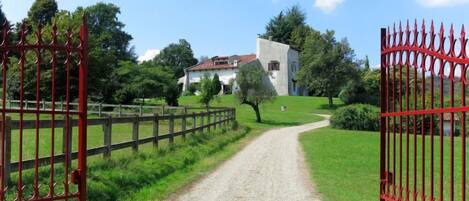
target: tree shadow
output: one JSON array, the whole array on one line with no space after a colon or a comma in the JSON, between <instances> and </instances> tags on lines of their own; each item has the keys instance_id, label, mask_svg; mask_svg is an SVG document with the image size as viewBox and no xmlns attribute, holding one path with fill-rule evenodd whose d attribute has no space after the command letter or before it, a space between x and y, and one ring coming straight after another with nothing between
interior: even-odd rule
<instances>
[{"instance_id":1,"label":"tree shadow","mask_svg":"<svg viewBox=\"0 0 469 201\"><path fill-rule=\"evenodd\" d=\"M344 104L335 104L331 106L328 105L330 104L322 104L317 108L325 110L334 110L340 107L344 106Z\"/></svg>"},{"instance_id":2,"label":"tree shadow","mask_svg":"<svg viewBox=\"0 0 469 201\"><path fill-rule=\"evenodd\" d=\"M300 125L303 123L301 122L289 122L279 121L268 119L270 120L264 120L260 123L259 124L274 126L295 126Z\"/></svg>"}]
</instances>

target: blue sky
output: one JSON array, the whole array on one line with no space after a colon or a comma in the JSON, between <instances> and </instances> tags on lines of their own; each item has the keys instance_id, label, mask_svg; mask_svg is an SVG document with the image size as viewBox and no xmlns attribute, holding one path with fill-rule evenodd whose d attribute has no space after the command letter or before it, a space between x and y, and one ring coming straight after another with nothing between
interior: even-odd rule
<instances>
[{"instance_id":1,"label":"blue sky","mask_svg":"<svg viewBox=\"0 0 469 201\"><path fill-rule=\"evenodd\" d=\"M307 14L307 23L317 30L324 31L328 29L335 30L338 38L347 37L358 58L363 58L368 54L373 66L379 64L379 28L390 25L401 20L414 19L433 19L437 22L454 23L459 31L461 24L469 25L469 0L224 0L124 0L105 0L121 7L121 14L118 18L126 24L125 30L131 34L134 38L131 43L135 48L137 54L141 56L148 52L156 52L172 42L176 42L181 38L188 40L192 45L196 57L206 56L255 53L255 39L257 35L264 32L264 27L271 17L294 4L299 4ZM10 21L18 22L25 17L33 0L0 0L3 6L3 10ZM59 9L73 10L78 6L89 6L99 1L93 0L58 0Z\"/></svg>"}]
</instances>

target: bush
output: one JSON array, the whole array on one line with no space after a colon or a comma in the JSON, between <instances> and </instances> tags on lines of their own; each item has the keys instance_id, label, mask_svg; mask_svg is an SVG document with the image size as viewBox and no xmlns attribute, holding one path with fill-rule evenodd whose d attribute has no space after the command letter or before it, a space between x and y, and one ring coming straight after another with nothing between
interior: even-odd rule
<instances>
[{"instance_id":1,"label":"bush","mask_svg":"<svg viewBox=\"0 0 469 201\"><path fill-rule=\"evenodd\" d=\"M364 104L353 104L337 109L331 119L331 123L332 127L341 129L356 130L379 131L379 122L380 118L379 117L380 111L378 107L370 105Z\"/></svg>"}]
</instances>

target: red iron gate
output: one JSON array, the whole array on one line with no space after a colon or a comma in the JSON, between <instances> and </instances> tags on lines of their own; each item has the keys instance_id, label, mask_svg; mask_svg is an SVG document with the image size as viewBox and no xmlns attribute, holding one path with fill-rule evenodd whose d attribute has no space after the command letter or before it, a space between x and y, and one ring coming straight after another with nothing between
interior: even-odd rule
<instances>
[{"instance_id":1,"label":"red iron gate","mask_svg":"<svg viewBox=\"0 0 469 201\"><path fill-rule=\"evenodd\" d=\"M442 24L437 34L432 21L428 33L424 21L419 29L416 21L411 29L408 21L403 29L401 24L392 28L381 29L381 123L380 146L380 199L392 201L403 200L467 200L466 179L466 113L469 109L466 105L467 77L466 73L469 66L469 59L466 53L467 41L463 25L459 35L455 37L453 24L447 35Z\"/></svg>"},{"instance_id":2,"label":"red iron gate","mask_svg":"<svg viewBox=\"0 0 469 201\"><path fill-rule=\"evenodd\" d=\"M46 200L86 200L86 151L87 105L87 64L88 32L85 18L79 30L70 28L68 31L60 32L55 24L47 27L32 27L24 24L19 28L17 37L20 42L11 42L16 39L11 33L7 22L3 27L0 48L2 72L1 111L0 126L1 138L0 149L4 153L1 154L0 189L0 200L29 200L33 201ZM78 121L78 128L77 145L73 146L70 131L72 127L70 119L77 115ZM62 118L66 120L63 126L64 131L63 140L56 132L56 122ZM20 102L19 107L15 108L7 105L10 98L18 98ZM41 129L40 119L46 119L50 120L51 129ZM19 130L8 136L6 131L13 124L5 122L15 122ZM52 109L47 109L40 104L41 100L52 101ZM34 100L36 104L29 108L24 106L27 99ZM27 123L34 124L36 129L27 130L23 128ZM79 107L71 107L70 102L78 98ZM58 155L59 146L65 149L64 154ZM58 108L59 101L63 101L64 108ZM78 158L77 162L71 162L72 156ZM26 160L35 162L27 165ZM76 148L76 152L72 153L72 147ZM11 164L9 160L17 162Z\"/></svg>"}]
</instances>

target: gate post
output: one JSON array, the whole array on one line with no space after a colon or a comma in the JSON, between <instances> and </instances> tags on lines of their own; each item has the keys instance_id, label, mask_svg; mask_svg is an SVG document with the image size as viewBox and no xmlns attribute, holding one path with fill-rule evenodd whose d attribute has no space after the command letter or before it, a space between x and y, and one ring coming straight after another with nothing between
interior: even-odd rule
<instances>
[{"instance_id":1,"label":"gate post","mask_svg":"<svg viewBox=\"0 0 469 201\"><path fill-rule=\"evenodd\" d=\"M385 145L386 141L385 142L386 124L386 117L382 116L387 110L386 89L386 69L385 71L386 65L386 60L385 56L381 54L381 73L380 71L381 77L380 82L381 86L380 97L380 107L381 111L380 118L380 193L380 200L383 201L385 200L381 196L384 191L386 183L385 162L385 149L386 149ZM381 43L380 50L382 51L386 43L386 28L381 28Z\"/></svg>"}]
</instances>

